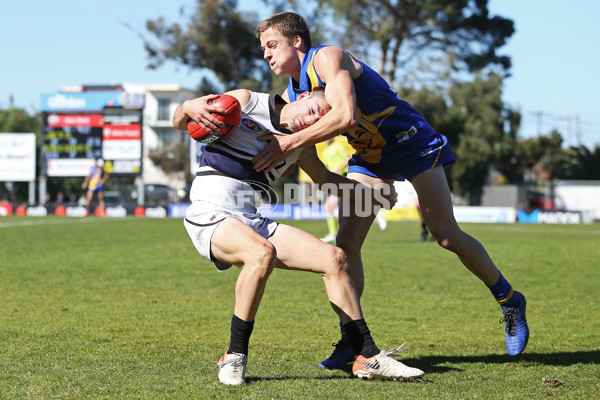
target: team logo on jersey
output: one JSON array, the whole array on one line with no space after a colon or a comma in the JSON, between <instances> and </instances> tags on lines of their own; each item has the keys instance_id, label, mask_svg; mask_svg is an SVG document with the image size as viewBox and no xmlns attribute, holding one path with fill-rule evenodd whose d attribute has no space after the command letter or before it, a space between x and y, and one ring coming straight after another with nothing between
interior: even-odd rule
<instances>
[{"instance_id":1,"label":"team logo on jersey","mask_svg":"<svg viewBox=\"0 0 600 400\"><path fill-rule=\"evenodd\" d=\"M262 131L263 130L262 126L253 120L251 119L243 118L239 127L248 132L253 133L258 133Z\"/></svg>"},{"instance_id":2,"label":"team logo on jersey","mask_svg":"<svg viewBox=\"0 0 600 400\"><path fill-rule=\"evenodd\" d=\"M413 137L417 132L417 128L413 126L409 129L409 130L396 134L397 142L399 143L407 140Z\"/></svg>"}]
</instances>

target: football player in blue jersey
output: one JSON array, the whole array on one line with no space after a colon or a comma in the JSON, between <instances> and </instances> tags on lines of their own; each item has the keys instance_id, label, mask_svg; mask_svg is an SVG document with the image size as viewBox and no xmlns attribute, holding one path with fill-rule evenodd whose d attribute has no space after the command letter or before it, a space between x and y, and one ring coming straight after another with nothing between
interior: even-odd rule
<instances>
[{"instance_id":1,"label":"football player in blue jersey","mask_svg":"<svg viewBox=\"0 0 600 400\"><path fill-rule=\"evenodd\" d=\"M282 98L293 102L301 92L322 88L332 109L313 125L291 135L266 137L270 142L253 160L256 171L269 171L296 149L309 146L343 133L356 152L349 162L348 178L372 186L383 183L391 184L395 180L409 180L416 190L423 217L431 233L442 247L455 253L464 265L488 287L501 307L504 315L506 346L509 354L516 355L523 351L528 341L529 332L525 316L526 300L522 294L513 290L479 242L461 230L454 217L451 196L443 166L455 160L445 136L436 132L419 112L406 102L398 98L397 94L379 74L345 50L335 46L313 47L309 30L303 18L296 13L286 12L273 15L259 24L256 33L270 67L277 75L290 75L290 82ZM375 216L356 216L354 206L340 210L340 227L336 242L347 254L355 286L360 296L364 286L363 267L360 250ZM331 356L319 365L328 368L338 368L352 360L351 349L342 337Z\"/></svg>"}]
</instances>

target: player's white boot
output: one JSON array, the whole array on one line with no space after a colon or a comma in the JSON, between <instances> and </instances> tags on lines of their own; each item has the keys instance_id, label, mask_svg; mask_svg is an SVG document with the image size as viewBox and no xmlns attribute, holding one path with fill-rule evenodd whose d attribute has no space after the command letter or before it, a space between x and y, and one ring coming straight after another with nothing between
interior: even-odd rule
<instances>
[{"instance_id":1,"label":"player's white boot","mask_svg":"<svg viewBox=\"0 0 600 400\"><path fill-rule=\"evenodd\" d=\"M247 361L247 356L239 353L233 353L229 354L225 353L218 362L219 372L218 376L221 383L228 385L240 385L245 384L245 379L244 379Z\"/></svg>"},{"instance_id":2,"label":"player's white boot","mask_svg":"<svg viewBox=\"0 0 600 400\"><path fill-rule=\"evenodd\" d=\"M353 374L358 377L364 379L382 378L385 379L409 379L418 378L424 376L424 372L419 369L410 367L390 357L403 349L406 347L400 346L387 351L383 350L377 355L370 358L366 358L359 355L356 359L353 365Z\"/></svg>"}]
</instances>

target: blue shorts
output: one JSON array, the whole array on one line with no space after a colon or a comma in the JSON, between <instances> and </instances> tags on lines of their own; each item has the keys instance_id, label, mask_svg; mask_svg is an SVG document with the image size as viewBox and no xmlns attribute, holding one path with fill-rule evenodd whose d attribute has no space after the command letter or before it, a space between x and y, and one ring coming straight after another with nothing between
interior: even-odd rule
<instances>
[{"instance_id":1,"label":"blue shorts","mask_svg":"<svg viewBox=\"0 0 600 400\"><path fill-rule=\"evenodd\" d=\"M95 186L97 187L93 189L89 189L87 190L93 193L99 193L104 191L103 186L104 185L97 185L99 186Z\"/></svg>"},{"instance_id":2,"label":"blue shorts","mask_svg":"<svg viewBox=\"0 0 600 400\"><path fill-rule=\"evenodd\" d=\"M379 163L369 163L363 160L355 153L349 161L349 166L348 173L360 173L369 176L382 179L391 179L399 181L409 180L410 181L416 176L424 171L439 165L448 165L456 160L451 150L446 137L440 134L436 134L434 138L425 146L416 150L412 149L404 155L395 154L396 161L387 162L383 160ZM401 151L399 148L394 151Z\"/></svg>"}]
</instances>

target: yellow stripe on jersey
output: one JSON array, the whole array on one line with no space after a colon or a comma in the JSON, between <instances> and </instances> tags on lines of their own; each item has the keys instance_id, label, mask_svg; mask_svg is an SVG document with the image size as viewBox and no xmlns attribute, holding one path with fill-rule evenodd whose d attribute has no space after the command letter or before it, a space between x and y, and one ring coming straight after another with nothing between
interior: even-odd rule
<instances>
[{"instance_id":1,"label":"yellow stripe on jersey","mask_svg":"<svg viewBox=\"0 0 600 400\"><path fill-rule=\"evenodd\" d=\"M442 152L443 145L438 148L438 153L435 160L432 165L431 168L435 167L437 164L439 159Z\"/></svg>"},{"instance_id":2,"label":"yellow stripe on jersey","mask_svg":"<svg viewBox=\"0 0 600 400\"><path fill-rule=\"evenodd\" d=\"M318 52L314 52L312 55L311 59L308 66L307 73L308 76L310 81L310 91L312 91L320 87L319 82L318 76L315 69L314 64L314 58L317 53Z\"/></svg>"}]
</instances>

